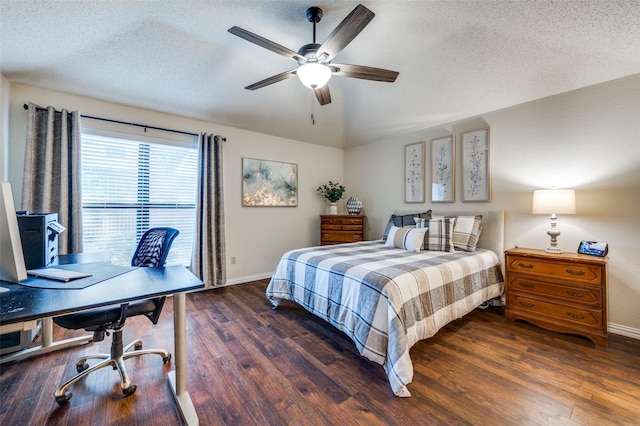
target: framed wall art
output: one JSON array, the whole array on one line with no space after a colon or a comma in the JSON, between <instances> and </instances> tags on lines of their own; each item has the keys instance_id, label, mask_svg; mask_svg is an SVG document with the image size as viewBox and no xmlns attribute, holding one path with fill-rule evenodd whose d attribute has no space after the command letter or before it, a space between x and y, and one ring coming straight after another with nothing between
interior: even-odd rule
<instances>
[{"instance_id":1,"label":"framed wall art","mask_svg":"<svg viewBox=\"0 0 640 426\"><path fill-rule=\"evenodd\" d=\"M455 202L455 135L449 135L431 140L431 202Z\"/></svg>"},{"instance_id":2,"label":"framed wall art","mask_svg":"<svg viewBox=\"0 0 640 426\"><path fill-rule=\"evenodd\" d=\"M297 164L248 158L242 158L242 206L249 207L297 207L298 198Z\"/></svg>"},{"instance_id":3,"label":"framed wall art","mask_svg":"<svg viewBox=\"0 0 640 426\"><path fill-rule=\"evenodd\" d=\"M491 186L490 155L490 148L489 127L463 133L462 138L463 159L462 157L463 173L462 189L463 191L462 197L464 202L490 202Z\"/></svg>"},{"instance_id":4,"label":"framed wall art","mask_svg":"<svg viewBox=\"0 0 640 426\"><path fill-rule=\"evenodd\" d=\"M420 203L424 202L424 147L424 141L416 143L405 145L405 174L404 178L405 190L405 203Z\"/></svg>"}]
</instances>

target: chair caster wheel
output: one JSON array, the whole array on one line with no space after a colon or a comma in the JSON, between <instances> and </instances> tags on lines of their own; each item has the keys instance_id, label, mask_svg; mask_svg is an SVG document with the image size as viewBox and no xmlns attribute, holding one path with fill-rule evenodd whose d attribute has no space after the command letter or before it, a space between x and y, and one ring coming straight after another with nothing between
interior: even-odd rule
<instances>
[{"instance_id":1,"label":"chair caster wheel","mask_svg":"<svg viewBox=\"0 0 640 426\"><path fill-rule=\"evenodd\" d=\"M55 397L55 401L60 405L58 406L62 406L67 403L72 396L72 393L70 392L66 392L64 395Z\"/></svg>"},{"instance_id":2,"label":"chair caster wheel","mask_svg":"<svg viewBox=\"0 0 640 426\"><path fill-rule=\"evenodd\" d=\"M89 368L89 364L86 362L84 362L84 363L76 365L76 369L78 373L80 373L84 371Z\"/></svg>"},{"instance_id":3,"label":"chair caster wheel","mask_svg":"<svg viewBox=\"0 0 640 426\"><path fill-rule=\"evenodd\" d=\"M136 385L132 385L127 388L123 389L122 391L125 396L129 396L135 393L137 386Z\"/></svg>"},{"instance_id":4,"label":"chair caster wheel","mask_svg":"<svg viewBox=\"0 0 640 426\"><path fill-rule=\"evenodd\" d=\"M171 355L170 353L167 357L163 357L162 359L164 364L168 364L171 360Z\"/></svg>"}]
</instances>

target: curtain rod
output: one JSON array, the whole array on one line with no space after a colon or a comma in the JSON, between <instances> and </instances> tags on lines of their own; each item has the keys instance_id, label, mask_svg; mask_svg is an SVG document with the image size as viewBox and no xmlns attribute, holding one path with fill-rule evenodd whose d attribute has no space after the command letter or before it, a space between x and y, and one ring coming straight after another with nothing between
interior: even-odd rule
<instances>
[{"instance_id":1,"label":"curtain rod","mask_svg":"<svg viewBox=\"0 0 640 426\"><path fill-rule=\"evenodd\" d=\"M84 115L80 116L84 118L92 119L120 124L141 127L150 129L170 132L182 134L196 136L200 135L196 133L188 132L177 130L158 127L123 121L103 118L99 117ZM37 106L36 108L39 110L47 110L47 108ZM26 111L28 108L28 104L24 103L23 106ZM226 142L226 138L223 137L222 140Z\"/></svg>"}]
</instances>

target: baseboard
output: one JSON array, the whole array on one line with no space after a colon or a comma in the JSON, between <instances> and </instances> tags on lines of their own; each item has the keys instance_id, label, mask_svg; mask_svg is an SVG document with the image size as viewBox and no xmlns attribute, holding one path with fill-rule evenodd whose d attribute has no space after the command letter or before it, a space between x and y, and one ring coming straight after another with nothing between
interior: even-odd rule
<instances>
[{"instance_id":1,"label":"baseboard","mask_svg":"<svg viewBox=\"0 0 640 426\"><path fill-rule=\"evenodd\" d=\"M640 329L633 328L626 326L612 323L608 323L608 331L613 334L616 334L636 339L640 340Z\"/></svg>"},{"instance_id":2,"label":"baseboard","mask_svg":"<svg viewBox=\"0 0 640 426\"><path fill-rule=\"evenodd\" d=\"M224 286L226 286L244 283L255 281L263 279L267 279L272 278L273 272L266 273L253 275L248 276L238 277L231 279L227 279Z\"/></svg>"}]
</instances>

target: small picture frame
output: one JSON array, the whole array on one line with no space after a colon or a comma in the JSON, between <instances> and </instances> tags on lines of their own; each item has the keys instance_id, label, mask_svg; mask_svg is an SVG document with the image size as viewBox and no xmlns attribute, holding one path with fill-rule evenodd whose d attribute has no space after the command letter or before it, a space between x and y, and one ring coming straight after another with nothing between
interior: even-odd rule
<instances>
[{"instance_id":1,"label":"small picture frame","mask_svg":"<svg viewBox=\"0 0 640 426\"><path fill-rule=\"evenodd\" d=\"M490 146L490 137L489 127L484 128L462 133L462 164L463 168L462 172L462 198L463 202L489 202L491 194Z\"/></svg>"},{"instance_id":2,"label":"small picture frame","mask_svg":"<svg viewBox=\"0 0 640 426\"><path fill-rule=\"evenodd\" d=\"M404 177L405 193L405 203L422 203L425 201L424 178L424 141L421 142L405 145L405 173Z\"/></svg>"},{"instance_id":3,"label":"small picture frame","mask_svg":"<svg viewBox=\"0 0 640 426\"><path fill-rule=\"evenodd\" d=\"M455 135L448 135L431 140L431 202L455 202Z\"/></svg>"}]
</instances>

